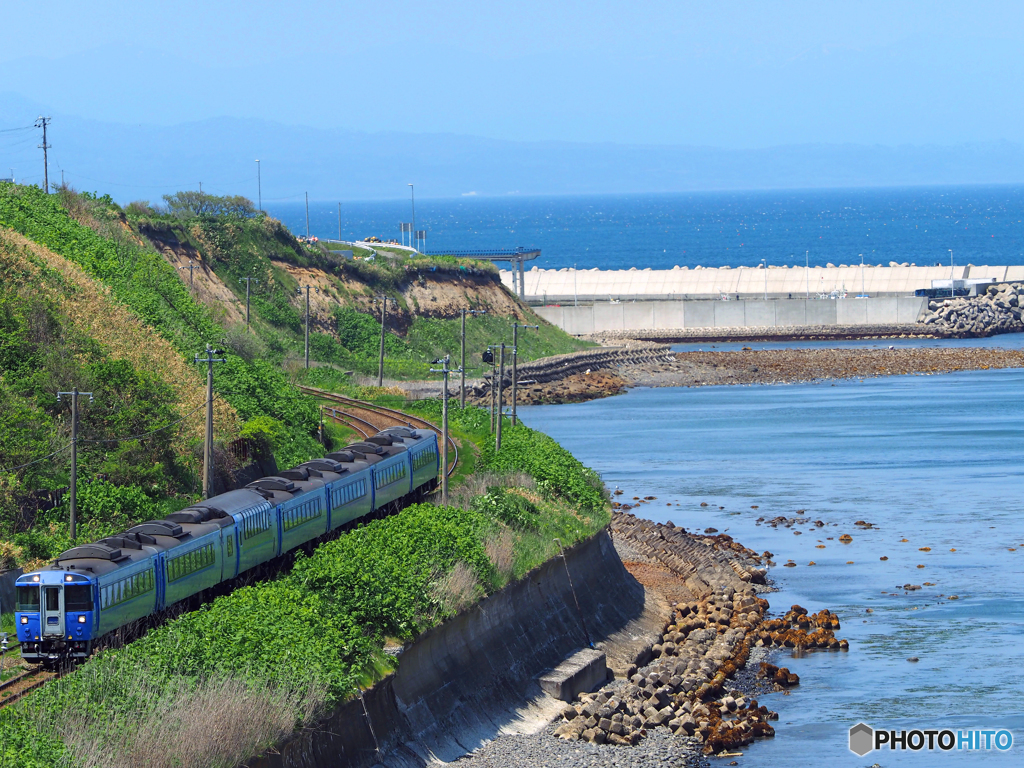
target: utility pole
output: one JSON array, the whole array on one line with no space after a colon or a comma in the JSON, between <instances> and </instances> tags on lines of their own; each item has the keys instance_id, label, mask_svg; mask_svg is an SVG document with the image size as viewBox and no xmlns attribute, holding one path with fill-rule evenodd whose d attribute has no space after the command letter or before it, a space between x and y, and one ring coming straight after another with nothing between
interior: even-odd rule
<instances>
[{"instance_id":1,"label":"utility pole","mask_svg":"<svg viewBox=\"0 0 1024 768\"><path fill-rule=\"evenodd\" d=\"M309 369L309 334L310 312L310 291L313 286L301 286L296 289L297 294L301 295L305 289L305 368ZM315 290L317 294L321 293L317 287Z\"/></svg>"},{"instance_id":2,"label":"utility pole","mask_svg":"<svg viewBox=\"0 0 1024 768\"><path fill-rule=\"evenodd\" d=\"M35 127L42 127L43 139L42 143L37 147L43 149L44 155L44 193L49 194L48 173L48 155L47 150L53 146L47 143L47 127L52 118L40 116L35 123Z\"/></svg>"},{"instance_id":3,"label":"utility pole","mask_svg":"<svg viewBox=\"0 0 1024 768\"><path fill-rule=\"evenodd\" d=\"M195 363L206 363L208 367L206 410L206 420L204 446L203 486L203 499L211 498L213 484L213 362L224 363L225 359L212 357L223 353L223 351L213 349L210 344L206 344L206 357L202 358L197 355L193 356Z\"/></svg>"},{"instance_id":4,"label":"utility pole","mask_svg":"<svg viewBox=\"0 0 1024 768\"><path fill-rule=\"evenodd\" d=\"M251 277L247 277L243 278L239 278L239 282L246 282L246 327L249 328L250 322L250 283L254 281L258 283L258 279Z\"/></svg>"},{"instance_id":5,"label":"utility pole","mask_svg":"<svg viewBox=\"0 0 1024 768\"><path fill-rule=\"evenodd\" d=\"M447 355L443 358L433 360L434 364L442 364L442 369L429 369L433 372L443 372L442 413L442 430L441 465L442 505L448 505L448 436L449 432L448 419L448 387L449 373L456 372L449 369L450 355Z\"/></svg>"},{"instance_id":6,"label":"utility pole","mask_svg":"<svg viewBox=\"0 0 1024 768\"><path fill-rule=\"evenodd\" d=\"M188 266L180 266L176 269L182 270L187 269L190 274L190 288L194 288L194 273L195 265L192 259L190 259Z\"/></svg>"},{"instance_id":7,"label":"utility pole","mask_svg":"<svg viewBox=\"0 0 1024 768\"><path fill-rule=\"evenodd\" d=\"M496 440L495 449L497 453L501 448L502 426L502 403L503 381L505 361L505 343L500 343L500 370L498 382L497 397L496 428Z\"/></svg>"},{"instance_id":8,"label":"utility pole","mask_svg":"<svg viewBox=\"0 0 1024 768\"><path fill-rule=\"evenodd\" d=\"M384 362L385 341L386 313L387 303L389 300L393 302L395 301L383 294L375 297L375 301L381 301L381 331L379 351L379 362L377 386L382 388L383 384Z\"/></svg>"},{"instance_id":9,"label":"utility pole","mask_svg":"<svg viewBox=\"0 0 1024 768\"><path fill-rule=\"evenodd\" d=\"M460 309L461 317L461 362L459 371L460 373L460 408L465 409L465 363L466 341L466 314L474 315L485 314L487 311Z\"/></svg>"},{"instance_id":10,"label":"utility pole","mask_svg":"<svg viewBox=\"0 0 1024 768\"><path fill-rule=\"evenodd\" d=\"M518 323L513 323L512 370L512 407L511 422L514 427L517 423L517 354L518 332L519 327L526 328L540 329L538 325L522 325Z\"/></svg>"},{"instance_id":11,"label":"utility pole","mask_svg":"<svg viewBox=\"0 0 1024 768\"><path fill-rule=\"evenodd\" d=\"M260 160L256 159L258 174L258 207L261 213L263 211L262 207L261 188L261 171Z\"/></svg>"},{"instance_id":12,"label":"utility pole","mask_svg":"<svg viewBox=\"0 0 1024 768\"><path fill-rule=\"evenodd\" d=\"M764 300L767 301L767 284L768 286L767 277L767 271L768 267L766 259L762 258L761 261L764 271Z\"/></svg>"},{"instance_id":13,"label":"utility pole","mask_svg":"<svg viewBox=\"0 0 1024 768\"><path fill-rule=\"evenodd\" d=\"M91 404L94 400L93 392L81 392L75 387L69 392L57 392L57 399L59 403L62 395L71 395L72 426L70 497L70 538L73 544L76 539L77 497L77 454L78 432L78 401L79 395L88 395Z\"/></svg>"},{"instance_id":14,"label":"utility pole","mask_svg":"<svg viewBox=\"0 0 1024 768\"><path fill-rule=\"evenodd\" d=\"M307 241L310 235L309 222L308 194L307 191L305 194L306 220L306 233Z\"/></svg>"}]
</instances>

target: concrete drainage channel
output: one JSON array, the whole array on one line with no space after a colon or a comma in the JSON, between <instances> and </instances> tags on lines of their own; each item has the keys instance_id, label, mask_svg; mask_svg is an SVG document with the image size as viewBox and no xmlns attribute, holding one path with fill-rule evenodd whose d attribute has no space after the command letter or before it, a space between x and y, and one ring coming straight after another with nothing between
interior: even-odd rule
<instances>
[{"instance_id":1,"label":"concrete drainage channel","mask_svg":"<svg viewBox=\"0 0 1024 768\"><path fill-rule=\"evenodd\" d=\"M663 628L667 605L645 596L645 589L625 569L607 532L603 531L565 551L565 561L555 557L520 580L422 636L403 652L399 670L356 699L338 708L315 729L301 733L248 765L252 768L316 768L381 765L408 768L459 758L502 733L531 733L545 726L579 693L601 684L609 675L606 663L621 675L645 656ZM588 632L598 650L586 648ZM579 612L568 580L571 572Z\"/></svg>"}]
</instances>

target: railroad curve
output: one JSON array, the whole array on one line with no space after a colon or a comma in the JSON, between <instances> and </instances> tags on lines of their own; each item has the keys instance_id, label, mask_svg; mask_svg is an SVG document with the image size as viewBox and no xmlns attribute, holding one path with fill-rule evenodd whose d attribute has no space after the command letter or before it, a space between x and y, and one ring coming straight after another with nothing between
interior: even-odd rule
<instances>
[{"instance_id":1,"label":"railroad curve","mask_svg":"<svg viewBox=\"0 0 1024 768\"><path fill-rule=\"evenodd\" d=\"M367 437L363 429L345 420L356 421L377 431L393 426L401 426L433 430L441 439L442 433L440 428L422 418L400 411L351 398L308 386L298 385L301 392L338 404L338 408L332 407L328 410L333 411L332 417ZM450 464L446 471L447 476L451 476L458 462L458 446L449 434L448 441L450 449ZM359 412L361 416L356 416L352 411Z\"/></svg>"}]
</instances>

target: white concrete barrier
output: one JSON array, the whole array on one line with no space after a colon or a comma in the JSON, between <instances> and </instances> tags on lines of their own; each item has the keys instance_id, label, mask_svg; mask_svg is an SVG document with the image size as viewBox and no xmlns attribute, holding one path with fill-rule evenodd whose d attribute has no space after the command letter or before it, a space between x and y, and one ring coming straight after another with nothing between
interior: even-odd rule
<instances>
[{"instance_id":1,"label":"white concrete barrier","mask_svg":"<svg viewBox=\"0 0 1024 768\"><path fill-rule=\"evenodd\" d=\"M648 330L671 330L697 328L836 326L853 325L890 325L915 323L926 308L928 299L913 297L884 297L861 299L784 299L725 301L696 300L619 302L535 307L535 311L547 321L574 335L619 331Z\"/></svg>"},{"instance_id":2,"label":"white concrete barrier","mask_svg":"<svg viewBox=\"0 0 1024 768\"><path fill-rule=\"evenodd\" d=\"M720 298L722 294L752 298L765 295L777 298L803 298L845 289L850 297L864 290L869 296L911 294L919 288L930 288L933 280L966 279L993 279L998 282L1024 280L1024 266L957 266L952 269L947 266L846 266L806 268L802 266L758 268L676 268L669 270L633 269L625 270L547 270L534 267L523 275L527 300L553 303L572 301L575 296L591 301L606 301L612 298L643 299L670 298ZM501 279L511 290L512 284L511 271L501 271Z\"/></svg>"}]
</instances>

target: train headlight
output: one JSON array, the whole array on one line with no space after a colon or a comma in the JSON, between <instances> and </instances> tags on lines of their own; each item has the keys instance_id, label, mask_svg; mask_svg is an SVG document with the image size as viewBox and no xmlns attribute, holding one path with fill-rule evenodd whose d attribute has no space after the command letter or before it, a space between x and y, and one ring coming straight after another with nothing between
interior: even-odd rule
<instances>
[{"instance_id":1,"label":"train headlight","mask_svg":"<svg viewBox=\"0 0 1024 768\"><path fill-rule=\"evenodd\" d=\"M22 625L28 624L28 620L27 616L22 616L20 622Z\"/></svg>"},{"instance_id":2,"label":"train headlight","mask_svg":"<svg viewBox=\"0 0 1024 768\"><path fill-rule=\"evenodd\" d=\"M79 615L78 618L78 623L83 624L87 623L86 622L86 617L83 615Z\"/></svg>"},{"instance_id":3,"label":"train headlight","mask_svg":"<svg viewBox=\"0 0 1024 768\"><path fill-rule=\"evenodd\" d=\"M38 582L41 580L40 579L39 575L35 575L32 577L32 581L34 582Z\"/></svg>"},{"instance_id":4,"label":"train headlight","mask_svg":"<svg viewBox=\"0 0 1024 768\"><path fill-rule=\"evenodd\" d=\"M73 580L73 576L69 574L65 576L65 582L72 582Z\"/></svg>"}]
</instances>

